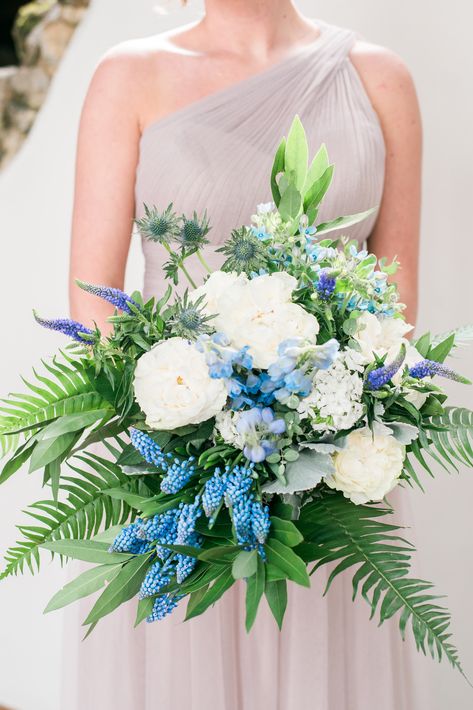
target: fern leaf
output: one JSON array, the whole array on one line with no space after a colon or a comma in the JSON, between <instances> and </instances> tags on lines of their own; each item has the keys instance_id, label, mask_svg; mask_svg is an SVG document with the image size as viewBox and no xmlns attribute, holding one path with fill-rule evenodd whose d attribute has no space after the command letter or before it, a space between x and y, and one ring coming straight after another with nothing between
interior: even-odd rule
<instances>
[{"instance_id":1,"label":"fern leaf","mask_svg":"<svg viewBox=\"0 0 473 710\"><path fill-rule=\"evenodd\" d=\"M439 597L431 592L432 586L429 582L408 577L411 555L414 549L406 540L394 534L400 527L382 522L377 519L393 512L389 509L376 506L356 506L348 501L340 494L330 492L304 507L297 524L310 546L310 561L317 561L312 573L327 563L337 563L329 576L327 589L339 573L352 566L359 566L353 578L353 599L361 590L361 595L370 604L372 617L378 614L380 624L400 613L399 626L403 636L410 620L417 648L439 660L445 655L452 665L462 671L457 652L449 640L450 613L435 602Z\"/></svg>"},{"instance_id":2,"label":"fern leaf","mask_svg":"<svg viewBox=\"0 0 473 710\"><path fill-rule=\"evenodd\" d=\"M95 535L102 526L108 527L124 523L134 514L126 502L111 498L107 491L118 488L138 492L140 482L129 479L118 466L97 456L83 454L80 458L86 467L69 464L75 475L63 477L59 485L59 492L63 494L66 500L41 500L30 506L26 512L33 520L33 524L18 526L23 538L7 551L5 557L6 567L0 575L0 579L23 571L26 565L33 574L40 564L39 548L46 542L63 538L80 538L87 539Z\"/></svg>"},{"instance_id":3,"label":"fern leaf","mask_svg":"<svg viewBox=\"0 0 473 710\"><path fill-rule=\"evenodd\" d=\"M432 337L431 344L433 348L440 343L444 341L452 335L454 335L454 346L460 346L468 343L473 340L473 325L466 325Z\"/></svg>"}]
</instances>

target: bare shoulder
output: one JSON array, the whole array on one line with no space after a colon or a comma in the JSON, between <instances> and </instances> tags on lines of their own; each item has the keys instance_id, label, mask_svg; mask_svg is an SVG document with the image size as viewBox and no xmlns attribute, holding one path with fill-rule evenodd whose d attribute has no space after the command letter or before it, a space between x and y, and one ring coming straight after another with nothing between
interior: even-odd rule
<instances>
[{"instance_id":1,"label":"bare shoulder","mask_svg":"<svg viewBox=\"0 0 473 710\"><path fill-rule=\"evenodd\" d=\"M414 79L405 61L395 52L382 46L363 41L357 41L350 54L350 58L360 77L370 99L381 120L393 120L395 115L410 114L412 121L419 113L418 99Z\"/></svg>"}]
</instances>

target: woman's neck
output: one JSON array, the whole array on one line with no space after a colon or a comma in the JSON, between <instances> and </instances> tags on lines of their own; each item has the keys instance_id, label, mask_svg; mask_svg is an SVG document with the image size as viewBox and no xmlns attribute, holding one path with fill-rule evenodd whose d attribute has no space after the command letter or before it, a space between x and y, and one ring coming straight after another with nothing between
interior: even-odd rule
<instances>
[{"instance_id":1,"label":"woman's neck","mask_svg":"<svg viewBox=\"0 0 473 710\"><path fill-rule=\"evenodd\" d=\"M299 41L303 41L314 31L314 27L301 16L291 0L206 0L205 5L206 11L200 27L213 41L226 51L249 55L254 59L265 61L271 55Z\"/></svg>"}]
</instances>

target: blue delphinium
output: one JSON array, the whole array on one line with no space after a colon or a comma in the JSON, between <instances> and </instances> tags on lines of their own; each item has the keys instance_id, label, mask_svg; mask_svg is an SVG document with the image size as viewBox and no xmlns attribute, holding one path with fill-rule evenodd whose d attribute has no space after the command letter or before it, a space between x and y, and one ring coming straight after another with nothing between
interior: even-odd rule
<instances>
[{"instance_id":1,"label":"blue delphinium","mask_svg":"<svg viewBox=\"0 0 473 710\"><path fill-rule=\"evenodd\" d=\"M241 368L247 370L251 370L253 362L247 346L240 349L233 348L230 344L228 337L223 333L219 332L214 334L213 336L203 335L197 340L197 349L205 354L207 364L209 368L209 373L212 378L229 380L233 377L235 368Z\"/></svg>"},{"instance_id":2,"label":"blue delphinium","mask_svg":"<svg viewBox=\"0 0 473 710\"><path fill-rule=\"evenodd\" d=\"M120 289L112 287L91 284L82 280L76 279L76 283L80 288L89 293L97 296L105 300L123 312L130 314L131 313L130 304L138 308L139 308L138 304L128 295Z\"/></svg>"},{"instance_id":3,"label":"blue delphinium","mask_svg":"<svg viewBox=\"0 0 473 710\"><path fill-rule=\"evenodd\" d=\"M284 419L276 418L273 411L268 407L253 407L253 408L242 412L236 425L238 432L243 436L244 442L243 452L249 460L256 463L261 462L277 449L277 438L286 431L286 427Z\"/></svg>"},{"instance_id":4,"label":"blue delphinium","mask_svg":"<svg viewBox=\"0 0 473 710\"><path fill-rule=\"evenodd\" d=\"M96 341L96 337L93 331L77 321L70 319L43 319L34 311L34 317L37 323L43 327L55 331L60 332L78 342L84 344L92 344Z\"/></svg>"}]
</instances>

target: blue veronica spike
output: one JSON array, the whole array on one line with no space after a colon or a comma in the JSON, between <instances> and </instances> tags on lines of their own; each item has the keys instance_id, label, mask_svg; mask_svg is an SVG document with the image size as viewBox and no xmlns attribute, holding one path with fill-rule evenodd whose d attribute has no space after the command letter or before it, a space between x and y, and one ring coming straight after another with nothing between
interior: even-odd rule
<instances>
[{"instance_id":1,"label":"blue veronica spike","mask_svg":"<svg viewBox=\"0 0 473 710\"><path fill-rule=\"evenodd\" d=\"M373 370L368 374L367 379L368 388L372 390L378 390L388 383L401 367L404 361L406 353L405 345L403 344L398 355L392 363Z\"/></svg>"},{"instance_id":2,"label":"blue veronica spike","mask_svg":"<svg viewBox=\"0 0 473 710\"><path fill-rule=\"evenodd\" d=\"M33 311L34 317L37 323L43 327L62 333L70 337L77 342L88 344L92 344L96 341L96 337L93 331L77 321L69 319L57 319L49 320L41 318L35 311Z\"/></svg>"},{"instance_id":3,"label":"blue veronica spike","mask_svg":"<svg viewBox=\"0 0 473 710\"><path fill-rule=\"evenodd\" d=\"M139 308L138 304L128 295L120 289L112 287L91 284L76 278L76 283L80 288L89 293L97 296L105 300L124 312L130 314L131 312L129 305L132 304L136 307Z\"/></svg>"},{"instance_id":4,"label":"blue veronica spike","mask_svg":"<svg viewBox=\"0 0 473 710\"><path fill-rule=\"evenodd\" d=\"M426 377L431 377L437 375L459 382L466 384L472 384L468 379L463 377L443 364L432 360L424 359L410 368L409 371L410 376L417 379L422 379Z\"/></svg>"},{"instance_id":5,"label":"blue veronica spike","mask_svg":"<svg viewBox=\"0 0 473 710\"><path fill-rule=\"evenodd\" d=\"M320 271L319 278L315 287L317 292L319 296L322 300L328 300L332 295L335 289L336 285L336 278L329 276L328 272L324 269Z\"/></svg>"}]
</instances>

